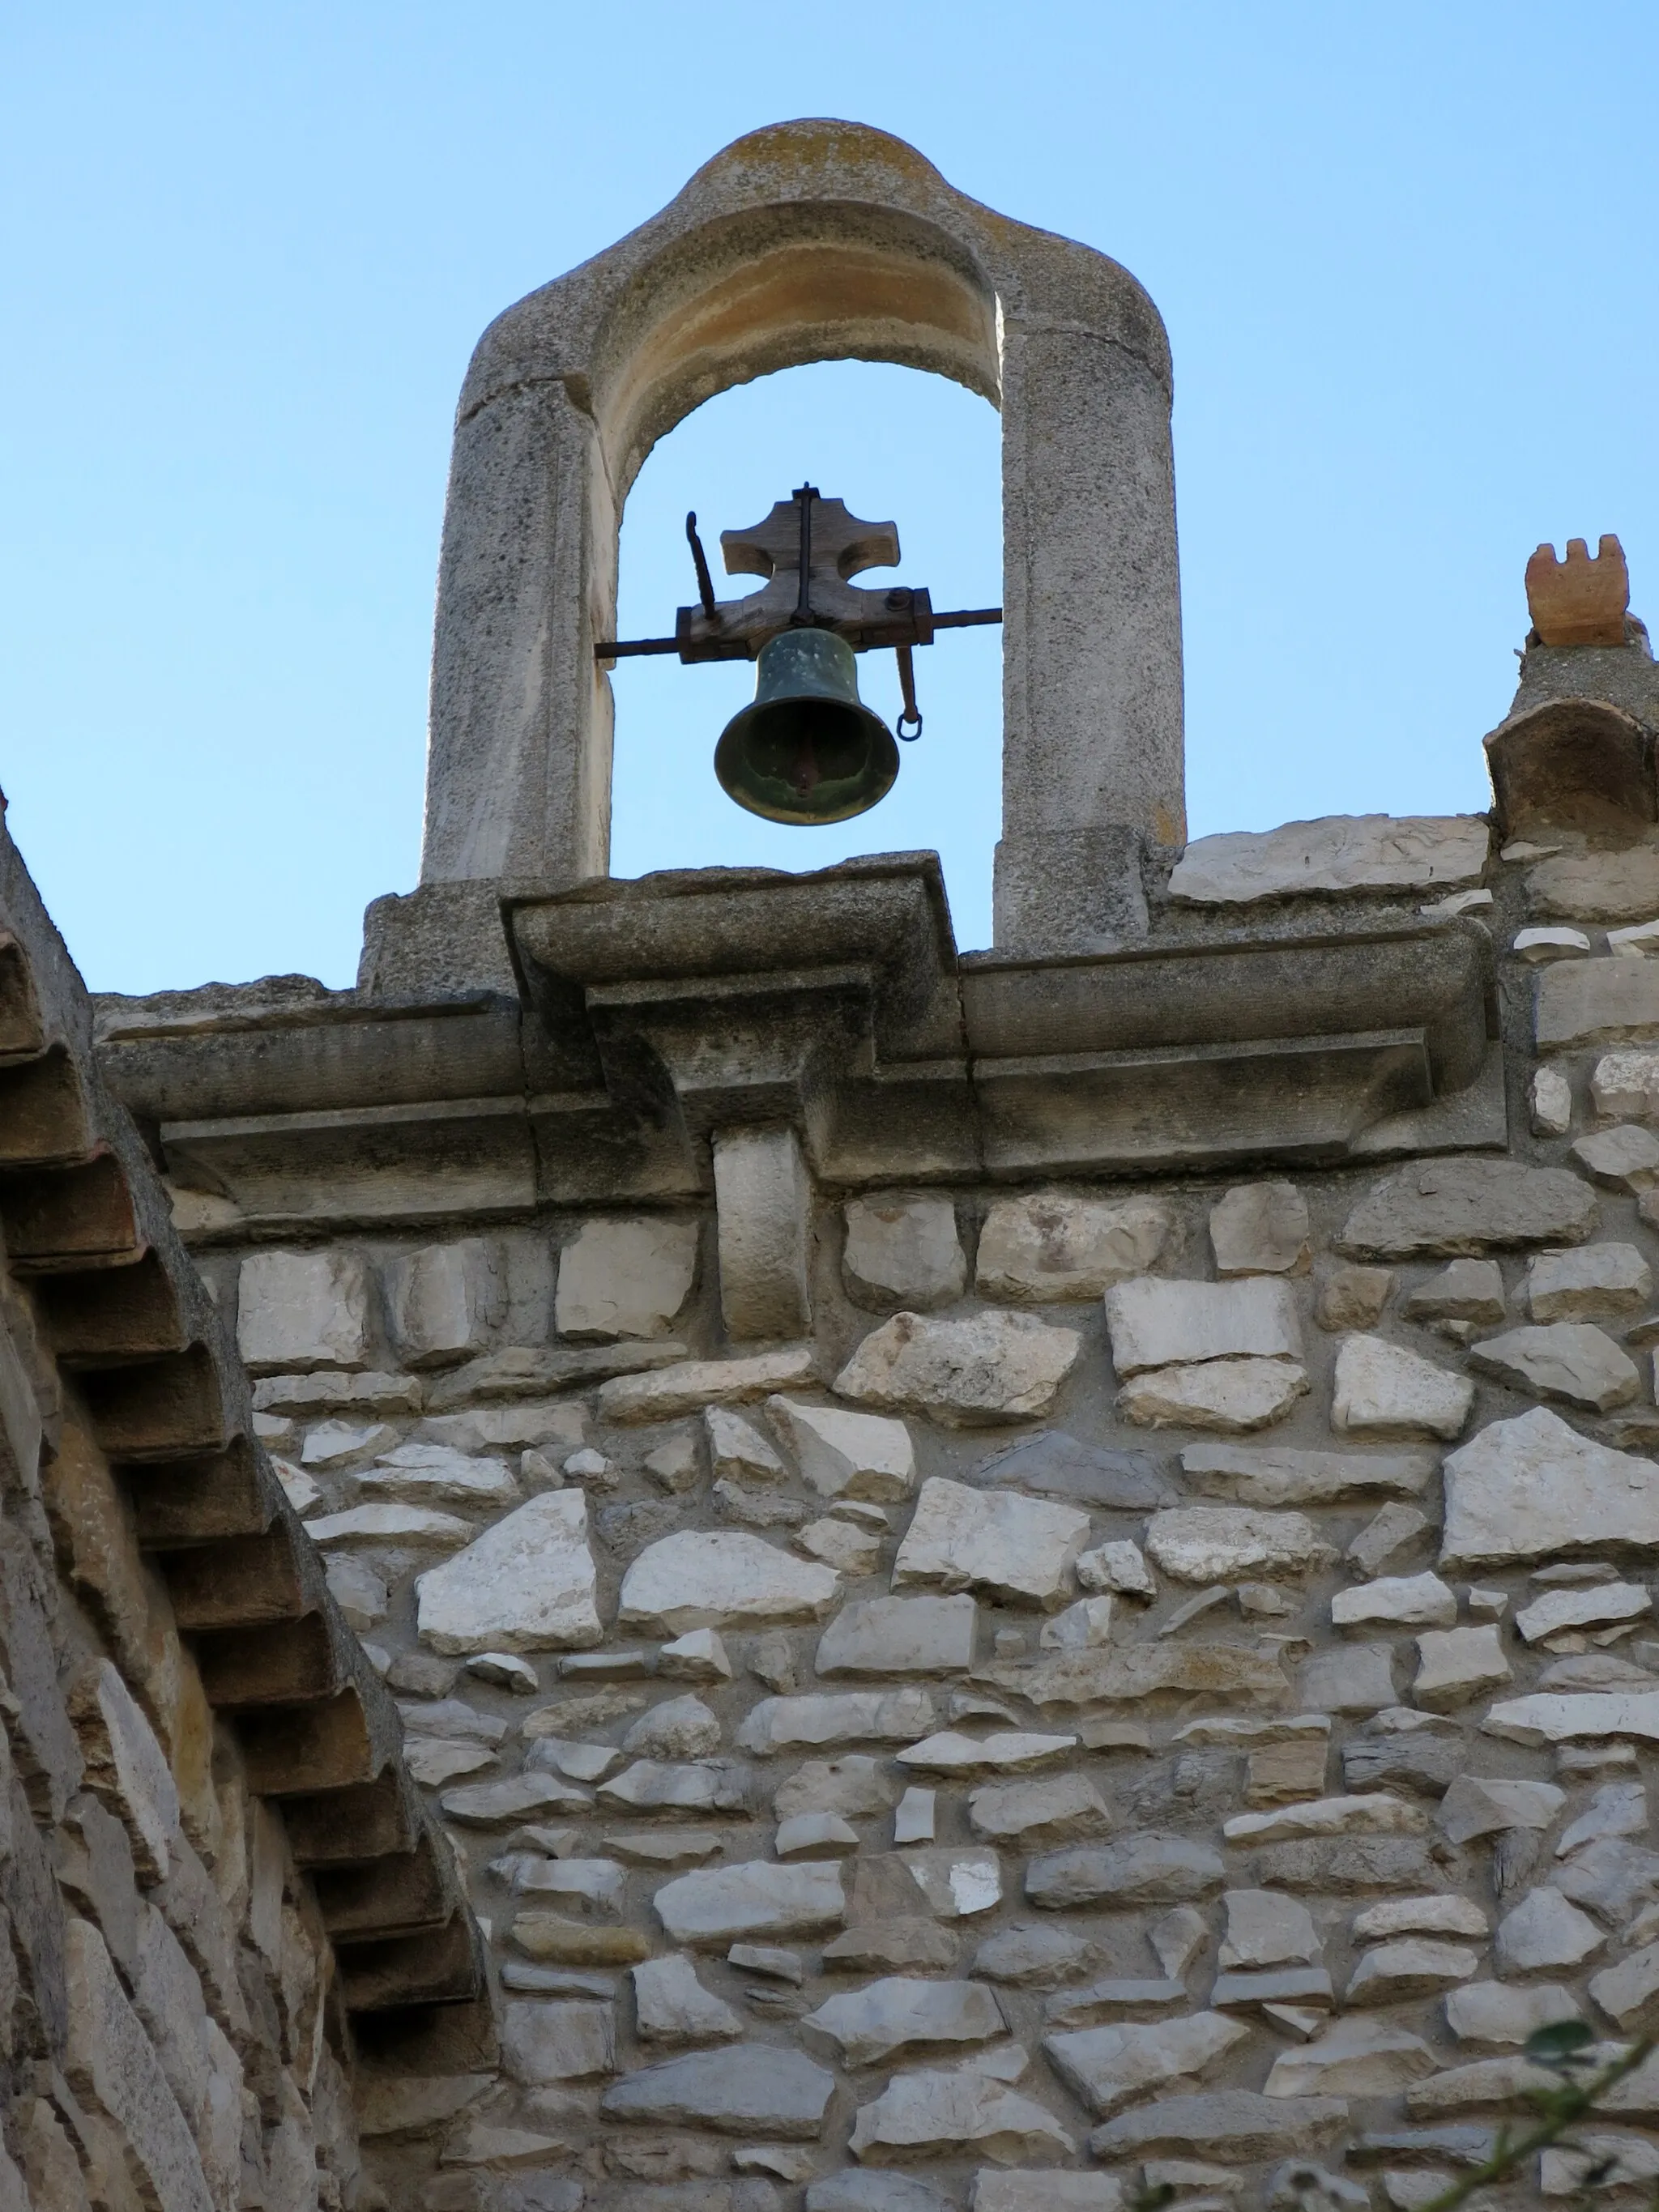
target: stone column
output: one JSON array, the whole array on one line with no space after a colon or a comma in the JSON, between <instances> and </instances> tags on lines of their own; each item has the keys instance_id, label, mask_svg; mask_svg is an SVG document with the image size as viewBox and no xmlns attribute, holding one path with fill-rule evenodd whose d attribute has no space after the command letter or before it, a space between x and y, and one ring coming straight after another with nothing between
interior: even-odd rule
<instances>
[{"instance_id":1,"label":"stone column","mask_svg":"<svg viewBox=\"0 0 1659 2212\"><path fill-rule=\"evenodd\" d=\"M713 1140L722 1316L729 1334L736 1340L777 1340L800 1336L811 1327L808 1268L811 1232L811 1183L799 1139L793 1127L718 1132Z\"/></svg>"}]
</instances>

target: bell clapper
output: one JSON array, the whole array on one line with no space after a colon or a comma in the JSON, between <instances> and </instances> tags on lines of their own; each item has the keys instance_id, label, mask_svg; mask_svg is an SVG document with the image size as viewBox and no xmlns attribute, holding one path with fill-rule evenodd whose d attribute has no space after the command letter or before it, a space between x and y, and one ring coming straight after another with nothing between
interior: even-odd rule
<instances>
[{"instance_id":1,"label":"bell clapper","mask_svg":"<svg viewBox=\"0 0 1659 2212\"><path fill-rule=\"evenodd\" d=\"M923 725L916 698L913 648L933 643L936 629L1001 623L1000 607L935 614L926 586L860 589L849 580L866 570L898 564L899 537L894 524L865 521L806 482L750 529L720 532L727 573L760 576L763 588L734 600L718 601L692 511L684 526L696 574L698 604L678 609L673 637L596 642L595 660L606 667L620 658L674 653L686 664L742 659L757 662L755 699L729 721L714 750L716 777L735 802L765 818L804 826L849 819L880 802L897 776L899 762L892 730L860 699L855 653L889 645L895 649L902 702L896 734L908 744L921 737Z\"/></svg>"}]
</instances>

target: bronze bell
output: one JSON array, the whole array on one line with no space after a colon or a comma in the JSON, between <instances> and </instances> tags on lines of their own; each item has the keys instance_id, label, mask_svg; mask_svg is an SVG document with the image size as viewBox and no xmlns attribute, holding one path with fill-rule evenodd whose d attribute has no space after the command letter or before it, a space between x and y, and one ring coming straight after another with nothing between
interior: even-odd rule
<instances>
[{"instance_id":1,"label":"bronze bell","mask_svg":"<svg viewBox=\"0 0 1659 2212\"><path fill-rule=\"evenodd\" d=\"M849 819L878 805L895 782L900 763L893 734L859 698L854 652L847 641L827 629L804 627L784 631L768 641L759 653L755 700L729 721L717 743L714 767L721 787L739 805L769 820L795 825L824 824Z\"/></svg>"}]
</instances>

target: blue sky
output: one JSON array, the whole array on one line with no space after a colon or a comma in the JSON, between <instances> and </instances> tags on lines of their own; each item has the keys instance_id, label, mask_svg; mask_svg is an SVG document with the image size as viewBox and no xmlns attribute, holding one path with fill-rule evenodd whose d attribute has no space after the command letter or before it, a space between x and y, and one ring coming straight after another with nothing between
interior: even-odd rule
<instances>
[{"instance_id":1,"label":"blue sky","mask_svg":"<svg viewBox=\"0 0 1659 2212\"><path fill-rule=\"evenodd\" d=\"M714 150L745 130L802 112L850 116L900 133L975 198L1109 251L1148 286L1170 330L1187 647L1188 805L1194 834L1334 811L1462 810L1487 803L1478 739L1505 711L1526 622L1521 572L1534 544L1618 531L1630 556L1635 609L1659 620L1654 104L1659 15L1644 5L1041 5L916 1L893 15L547 4L100 4L9 12L0 30L0 191L9 330L0 368L0 773L13 830L91 984L135 991L296 969L349 983L368 900L416 878L432 592L453 402L472 343L494 313L651 215ZM623 627L657 631L691 592L680 523L694 506L710 531L752 521L803 476L902 530L904 574L945 602L980 604L998 591L997 422L982 401L909 372L849 363L766 380L701 410L651 457L628 511ZM943 852L961 942L986 942L998 795L995 636L951 638L918 658L928 727L887 805L836 833L770 830L730 806L707 769L715 734L749 688L744 672L638 664L620 677L615 872L732 860L814 866L848 852L933 846ZM891 676L865 661L872 699L890 711Z\"/></svg>"}]
</instances>

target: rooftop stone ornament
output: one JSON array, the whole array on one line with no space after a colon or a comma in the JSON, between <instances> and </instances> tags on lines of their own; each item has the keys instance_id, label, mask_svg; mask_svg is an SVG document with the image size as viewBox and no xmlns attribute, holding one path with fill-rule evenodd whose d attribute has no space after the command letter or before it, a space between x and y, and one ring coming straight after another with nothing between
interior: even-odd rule
<instances>
[{"instance_id":1,"label":"rooftop stone ornament","mask_svg":"<svg viewBox=\"0 0 1659 2212\"><path fill-rule=\"evenodd\" d=\"M763 589L734 601L718 603L692 512L685 523L699 586L700 605L678 609L674 637L595 643L595 659L604 667L623 657L676 653L684 664L750 657L758 659L756 701L728 722L715 751L716 775L734 802L768 819L801 826L849 819L879 803L897 777L899 761L890 732L859 697L854 654L890 644L896 651L903 702L896 735L908 742L921 738L923 724L916 702L912 648L933 643L935 629L1000 623L1000 607L935 615L927 587L854 588L848 580L868 568L896 565L901 555L895 525L864 522L805 483L755 527L720 534L726 571L766 578Z\"/></svg>"},{"instance_id":2,"label":"rooftop stone ornament","mask_svg":"<svg viewBox=\"0 0 1659 2212\"><path fill-rule=\"evenodd\" d=\"M1592 645L1622 646L1626 642L1626 619L1629 605L1629 578L1626 557L1617 535L1605 534L1600 538L1597 556L1590 558L1584 538L1569 539L1565 561L1558 561L1552 544L1540 544L1528 562L1525 576L1528 608L1539 642L1552 647Z\"/></svg>"}]
</instances>

